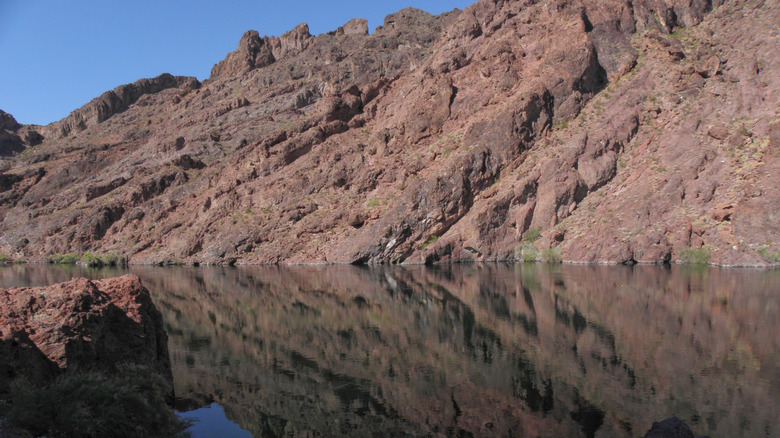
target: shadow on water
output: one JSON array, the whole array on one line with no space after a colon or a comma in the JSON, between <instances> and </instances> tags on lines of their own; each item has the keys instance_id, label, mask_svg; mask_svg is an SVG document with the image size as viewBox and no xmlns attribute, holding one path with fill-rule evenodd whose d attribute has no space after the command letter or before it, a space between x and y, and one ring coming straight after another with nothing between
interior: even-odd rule
<instances>
[{"instance_id":1,"label":"shadow on water","mask_svg":"<svg viewBox=\"0 0 780 438\"><path fill-rule=\"evenodd\" d=\"M675 415L687 422L697 433L717 437L777 436L780 432L780 332L774 329L780 318L780 276L777 271L669 268L645 266L462 265L449 267L362 267L130 268L130 272L140 276L163 313L168 334L179 410L191 410L219 404L231 420L256 436L321 434L347 436L506 436L629 437L642 435L655 421ZM122 274L121 270L105 271L30 265L0 268L0 286L52 284L79 275L95 278Z\"/></svg>"}]
</instances>

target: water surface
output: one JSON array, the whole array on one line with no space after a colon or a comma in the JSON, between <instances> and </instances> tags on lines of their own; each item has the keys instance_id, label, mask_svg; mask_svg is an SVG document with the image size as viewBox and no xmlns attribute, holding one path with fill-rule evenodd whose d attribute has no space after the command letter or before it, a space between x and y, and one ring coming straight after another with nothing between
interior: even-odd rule
<instances>
[{"instance_id":1,"label":"water surface","mask_svg":"<svg viewBox=\"0 0 780 438\"><path fill-rule=\"evenodd\" d=\"M780 271L643 266L458 265L449 267L363 267L129 268L149 288L166 324L179 409L201 419L200 430L245 430L256 436L436 436L641 437L655 422L674 415L686 421L696 433L717 437L780 437ZM73 276L106 277L127 271L24 265L0 268L0 286L44 285L66 280Z\"/></svg>"}]
</instances>

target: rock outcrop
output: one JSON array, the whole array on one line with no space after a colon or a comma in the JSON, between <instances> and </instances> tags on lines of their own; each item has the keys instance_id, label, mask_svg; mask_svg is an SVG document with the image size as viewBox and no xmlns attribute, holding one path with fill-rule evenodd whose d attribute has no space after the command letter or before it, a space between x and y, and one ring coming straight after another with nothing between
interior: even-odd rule
<instances>
[{"instance_id":1,"label":"rock outcrop","mask_svg":"<svg viewBox=\"0 0 780 438\"><path fill-rule=\"evenodd\" d=\"M0 289L0 395L6 391L11 380L22 375L34 382L46 382L64 370L85 370L96 369L110 371L118 364L131 363L151 367L173 383L167 346L167 336L164 330L161 315L152 302L149 293L135 276L126 275L118 278L93 281L82 278L46 287Z\"/></svg>"},{"instance_id":2,"label":"rock outcrop","mask_svg":"<svg viewBox=\"0 0 780 438\"><path fill-rule=\"evenodd\" d=\"M211 72L211 79L214 79L237 76L254 69L264 67L271 64L275 61L271 48L270 40L268 37L260 38L257 31L251 30L243 34L236 51L230 53L225 59L214 66Z\"/></svg>"},{"instance_id":3,"label":"rock outcrop","mask_svg":"<svg viewBox=\"0 0 780 438\"><path fill-rule=\"evenodd\" d=\"M0 110L0 157L6 157L15 155L24 150L26 146L35 146L39 144L43 141L43 137L38 131L38 127L34 126L27 126L19 124L12 115ZM5 165L0 166L0 171L5 170Z\"/></svg>"},{"instance_id":4,"label":"rock outcrop","mask_svg":"<svg viewBox=\"0 0 780 438\"><path fill-rule=\"evenodd\" d=\"M115 114L125 110L132 104L136 103L143 95L157 93L168 88L178 88L182 94L198 88L201 84L193 77L176 77L166 73L154 78L142 79L130 84L121 85L113 90L104 93L73 112L66 118L45 127L43 135L47 137L64 137L96 125L106 120Z\"/></svg>"},{"instance_id":5,"label":"rock outcrop","mask_svg":"<svg viewBox=\"0 0 780 438\"><path fill-rule=\"evenodd\" d=\"M780 233L773 207L780 199L777 183L780 82L779 39L772 29L780 18L777 2L644 0L557 0L553 2L481 0L469 8L435 16L410 7L390 16L370 35L364 20L352 20L333 32L312 36L304 23L278 38L245 32L236 50L216 65L205 83L167 75L106 93L65 119L41 129L46 140L7 161L0 186L0 254L39 261L51 254L92 251L123 253L133 263L421 263L517 259L528 231L542 232L534 250L577 263L671 263L694 251L721 265L770 265L780 261Z\"/></svg>"},{"instance_id":6,"label":"rock outcrop","mask_svg":"<svg viewBox=\"0 0 780 438\"><path fill-rule=\"evenodd\" d=\"M679 419L675 417L671 417L662 421L653 423L652 427L644 436L644 438L696 438L689 426Z\"/></svg>"},{"instance_id":7,"label":"rock outcrop","mask_svg":"<svg viewBox=\"0 0 780 438\"><path fill-rule=\"evenodd\" d=\"M22 140L16 133L20 126L12 115L0 110L0 156L6 156L24 150Z\"/></svg>"}]
</instances>

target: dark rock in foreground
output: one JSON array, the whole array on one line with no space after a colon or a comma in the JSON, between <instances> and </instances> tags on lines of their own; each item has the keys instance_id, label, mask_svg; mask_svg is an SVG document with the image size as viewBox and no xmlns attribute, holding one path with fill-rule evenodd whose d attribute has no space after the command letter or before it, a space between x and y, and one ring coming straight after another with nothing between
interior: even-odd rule
<instances>
[{"instance_id":1,"label":"dark rock in foreground","mask_svg":"<svg viewBox=\"0 0 780 438\"><path fill-rule=\"evenodd\" d=\"M676 417L671 417L659 422L654 422L652 428L645 434L644 438L696 438L694 434L686 423Z\"/></svg>"},{"instance_id":2,"label":"dark rock in foreground","mask_svg":"<svg viewBox=\"0 0 780 438\"><path fill-rule=\"evenodd\" d=\"M160 313L153 304L149 293L136 276L126 275L121 277L96 281L81 278L46 287L0 289L0 394L7 393L10 381L23 376L33 382L42 383L48 381L65 370L100 370L112 372L118 364L129 363L147 366L157 371L172 383L166 335Z\"/></svg>"}]
</instances>

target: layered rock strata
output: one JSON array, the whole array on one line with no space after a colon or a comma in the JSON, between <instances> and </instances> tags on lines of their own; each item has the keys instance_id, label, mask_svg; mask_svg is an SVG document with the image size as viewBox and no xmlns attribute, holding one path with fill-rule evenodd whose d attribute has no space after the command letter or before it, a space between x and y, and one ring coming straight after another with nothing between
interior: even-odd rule
<instances>
[{"instance_id":1,"label":"layered rock strata","mask_svg":"<svg viewBox=\"0 0 780 438\"><path fill-rule=\"evenodd\" d=\"M313 36L304 23L280 37L264 37L250 30L204 82L165 75L110 91L62 121L40 129L46 140L13 156L0 176L0 254L39 261L52 254L93 251L124 254L133 263L418 263L521 259L526 234L540 232L534 251L576 263L674 262L690 256L723 265L770 265L780 261L780 223L775 212L780 199L777 183L780 118L779 38L775 31L780 11L777 2L637 0L557 0L552 2L481 0L470 7L438 16L409 8L392 15L371 35L364 20L353 20L333 32Z\"/></svg>"}]
</instances>

